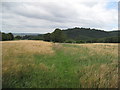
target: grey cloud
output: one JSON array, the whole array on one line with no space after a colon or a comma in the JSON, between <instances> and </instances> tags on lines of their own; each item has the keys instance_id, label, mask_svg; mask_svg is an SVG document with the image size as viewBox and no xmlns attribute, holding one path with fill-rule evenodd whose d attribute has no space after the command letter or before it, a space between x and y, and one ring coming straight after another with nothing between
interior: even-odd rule
<instances>
[{"instance_id":1,"label":"grey cloud","mask_svg":"<svg viewBox=\"0 0 120 90\"><path fill-rule=\"evenodd\" d=\"M59 6L54 3L45 4L41 4L40 2L40 6L37 6L33 4L32 6L30 3L31 7L36 8L33 10L28 9L30 10L27 10L25 6L25 5L29 6L29 3L23 3L25 4L20 3L16 5L16 3L12 3L8 4L10 3L6 4L7 3L3 4L3 7L5 7L5 9L9 9L5 11L9 11L8 10L15 13L16 14L31 18L42 19L51 21L56 22L61 22L70 21L70 18L72 18L76 15L78 14L75 12L75 11L65 7L63 7L59 5ZM37 10L35 11L34 11L35 9ZM42 12L43 11L45 12Z\"/></svg>"},{"instance_id":2,"label":"grey cloud","mask_svg":"<svg viewBox=\"0 0 120 90\"><path fill-rule=\"evenodd\" d=\"M90 27L99 28L110 29L115 28L117 24L116 23L117 20L113 18L117 14L116 11L118 10L112 11L107 11L105 7L102 7L103 5L96 2L86 3L88 2L82 3L73 1L70 3L69 4L69 0L63 3L64 2L36 2L32 3L28 2L6 2L2 3L3 10L2 14L3 12L3 29L19 32L27 32L27 30L31 32L47 32L51 31L56 28L69 28L77 26L82 27ZM105 19L105 20L102 19L106 18ZM98 6L96 5L99 4ZM95 9L94 7L95 5ZM103 17L105 18L102 18ZM110 18L107 18L108 17Z\"/></svg>"}]
</instances>

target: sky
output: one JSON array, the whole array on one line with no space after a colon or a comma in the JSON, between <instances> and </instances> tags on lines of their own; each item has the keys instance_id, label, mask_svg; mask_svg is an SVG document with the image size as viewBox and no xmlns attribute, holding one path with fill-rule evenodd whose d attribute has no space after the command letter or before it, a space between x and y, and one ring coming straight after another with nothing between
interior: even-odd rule
<instances>
[{"instance_id":1,"label":"sky","mask_svg":"<svg viewBox=\"0 0 120 90\"><path fill-rule=\"evenodd\" d=\"M19 0L19 3L17 0L11 1L13 0L4 0L4 2L2 1L0 2L2 9L1 7L0 17L1 15L0 22L1 20L0 25L2 25L2 29L1 31L8 33L8 32L17 33L42 33L40 34L51 32L55 30L55 28L65 29L70 28L79 27L90 28L94 28L103 30L108 31L114 30L118 30L118 1L116 0L89 0L89 3L88 0L33 0L35 1L29 0Z\"/></svg>"}]
</instances>

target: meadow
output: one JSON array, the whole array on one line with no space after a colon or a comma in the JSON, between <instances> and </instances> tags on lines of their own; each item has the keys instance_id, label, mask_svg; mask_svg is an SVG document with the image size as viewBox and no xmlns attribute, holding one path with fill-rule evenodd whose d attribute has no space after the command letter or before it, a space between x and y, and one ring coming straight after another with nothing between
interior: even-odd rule
<instances>
[{"instance_id":1,"label":"meadow","mask_svg":"<svg viewBox=\"0 0 120 90\"><path fill-rule=\"evenodd\" d=\"M117 88L118 86L118 44L109 43L105 43L77 44L55 43L41 41L25 40L21 40L17 41L6 41L1 42L2 44L2 87L5 88Z\"/></svg>"}]
</instances>

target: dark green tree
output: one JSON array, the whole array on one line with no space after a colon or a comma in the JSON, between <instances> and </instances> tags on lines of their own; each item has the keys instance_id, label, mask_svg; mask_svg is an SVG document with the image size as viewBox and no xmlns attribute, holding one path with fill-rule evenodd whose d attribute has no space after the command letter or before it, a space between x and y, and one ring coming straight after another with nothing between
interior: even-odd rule
<instances>
[{"instance_id":1,"label":"dark green tree","mask_svg":"<svg viewBox=\"0 0 120 90\"><path fill-rule=\"evenodd\" d=\"M8 40L13 40L14 38L14 37L12 33L8 33Z\"/></svg>"},{"instance_id":2,"label":"dark green tree","mask_svg":"<svg viewBox=\"0 0 120 90\"><path fill-rule=\"evenodd\" d=\"M20 36L16 36L15 39L17 40L21 40L23 38Z\"/></svg>"},{"instance_id":3,"label":"dark green tree","mask_svg":"<svg viewBox=\"0 0 120 90\"><path fill-rule=\"evenodd\" d=\"M2 41L6 41L7 39L7 35L4 33L2 33Z\"/></svg>"},{"instance_id":4,"label":"dark green tree","mask_svg":"<svg viewBox=\"0 0 120 90\"><path fill-rule=\"evenodd\" d=\"M0 30L0 41L2 41L2 34Z\"/></svg>"},{"instance_id":5,"label":"dark green tree","mask_svg":"<svg viewBox=\"0 0 120 90\"><path fill-rule=\"evenodd\" d=\"M13 40L14 38L13 34L11 33L5 34L7 33L2 33L2 41Z\"/></svg>"},{"instance_id":6,"label":"dark green tree","mask_svg":"<svg viewBox=\"0 0 120 90\"><path fill-rule=\"evenodd\" d=\"M49 33L45 34L44 35L43 38L44 36L44 41L52 41L51 34Z\"/></svg>"},{"instance_id":7,"label":"dark green tree","mask_svg":"<svg viewBox=\"0 0 120 90\"><path fill-rule=\"evenodd\" d=\"M61 42L61 43L65 41L65 35L62 31L62 30L58 28L56 29L55 30L51 35L53 43L54 42Z\"/></svg>"}]
</instances>

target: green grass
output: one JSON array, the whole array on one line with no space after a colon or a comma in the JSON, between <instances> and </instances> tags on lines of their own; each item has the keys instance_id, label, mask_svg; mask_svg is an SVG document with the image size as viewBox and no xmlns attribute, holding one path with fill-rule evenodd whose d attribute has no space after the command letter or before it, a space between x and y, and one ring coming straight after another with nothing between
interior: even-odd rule
<instances>
[{"instance_id":1,"label":"green grass","mask_svg":"<svg viewBox=\"0 0 120 90\"><path fill-rule=\"evenodd\" d=\"M116 88L117 86L117 74L118 76L117 70L118 66L117 63L117 59L118 61L117 55L114 55L110 53L101 55L101 53L96 53L96 50L93 54L92 56L90 53L91 49L90 48L76 45L64 44L54 44L53 46L54 54L52 55L44 55L38 54L28 55L27 53L25 54L21 54L17 56L13 56L14 60L16 60L16 63L12 63L16 65L16 69L13 69L11 66L3 75L3 88L50 88L108 88L112 87ZM108 49L103 49L106 50Z\"/></svg>"}]
</instances>

